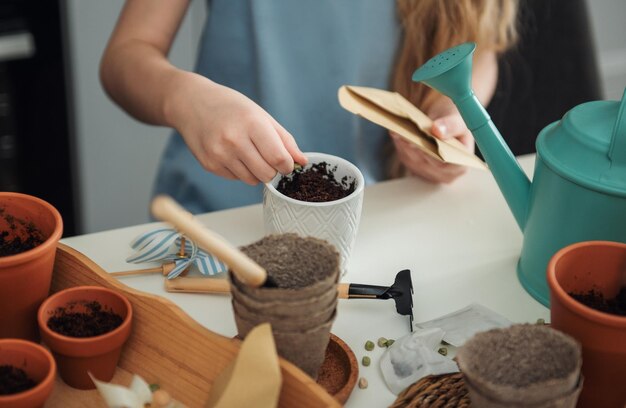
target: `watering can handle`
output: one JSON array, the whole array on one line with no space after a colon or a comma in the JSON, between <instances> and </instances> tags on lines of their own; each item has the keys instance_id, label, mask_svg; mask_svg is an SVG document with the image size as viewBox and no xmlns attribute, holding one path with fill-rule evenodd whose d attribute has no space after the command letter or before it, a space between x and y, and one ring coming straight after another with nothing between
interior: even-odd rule
<instances>
[{"instance_id":1,"label":"watering can handle","mask_svg":"<svg viewBox=\"0 0 626 408\"><path fill-rule=\"evenodd\" d=\"M615 124L613 129L611 143L608 154L612 164L617 164L626 165L626 88L625 90L619 107Z\"/></svg>"}]
</instances>

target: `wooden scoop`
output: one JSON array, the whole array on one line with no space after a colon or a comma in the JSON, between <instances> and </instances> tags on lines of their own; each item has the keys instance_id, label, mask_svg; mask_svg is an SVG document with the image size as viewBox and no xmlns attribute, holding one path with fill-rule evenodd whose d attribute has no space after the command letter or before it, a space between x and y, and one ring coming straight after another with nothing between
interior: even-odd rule
<instances>
[{"instance_id":1,"label":"wooden scoop","mask_svg":"<svg viewBox=\"0 0 626 408\"><path fill-rule=\"evenodd\" d=\"M276 283L267 277L267 271L238 249L232 245L221 236L207 228L194 218L192 214L183 209L175 200L168 196L161 195L154 198L151 205L151 212L156 218L171 224L178 230L197 243L199 247L209 252L229 266L238 280L247 285L254 287L266 286L275 287Z\"/></svg>"}]
</instances>

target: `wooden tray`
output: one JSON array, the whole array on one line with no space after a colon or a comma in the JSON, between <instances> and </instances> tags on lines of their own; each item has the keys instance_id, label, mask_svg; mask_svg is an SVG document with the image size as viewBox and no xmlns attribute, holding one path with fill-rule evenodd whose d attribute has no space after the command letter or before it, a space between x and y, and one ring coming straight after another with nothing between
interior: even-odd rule
<instances>
[{"instance_id":1,"label":"wooden tray","mask_svg":"<svg viewBox=\"0 0 626 408\"><path fill-rule=\"evenodd\" d=\"M114 289L124 294L133 305L134 318L132 334L125 346L113 382L128 385L132 374L138 374L148 382L158 384L170 393L172 397L191 407L204 407L210 393L214 378L236 357L239 347L237 341L214 333L197 323L175 304L159 296L143 293L128 287L111 277L96 264L81 253L63 244L58 244L51 289L53 293L69 287L84 285L95 285ZM294 365L281 358L280 363L283 379L279 407L340 407L339 403L312 379ZM46 407L106 407L96 390L82 391L68 387L58 377L54 391L47 403Z\"/></svg>"}]
</instances>

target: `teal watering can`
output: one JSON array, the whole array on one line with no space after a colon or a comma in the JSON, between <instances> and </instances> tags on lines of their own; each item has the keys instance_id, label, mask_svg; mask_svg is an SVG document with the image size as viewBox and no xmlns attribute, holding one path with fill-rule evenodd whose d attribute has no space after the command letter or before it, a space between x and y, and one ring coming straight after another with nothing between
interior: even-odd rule
<instances>
[{"instance_id":1,"label":"teal watering can","mask_svg":"<svg viewBox=\"0 0 626 408\"><path fill-rule=\"evenodd\" d=\"M517 268L518 277L525 289L537 300L548 307L549 293L546 278L546 268L551 257L560 249L572 243L593 240L604 240L626 242L626 91L621 102L597 101L585 103L573 108L559 121L546 126L537 137L536 146L537 156L532 184L524 173L487 113L471 89L472 59L475 43L464 43L438 54L414 72L413 81L422 82L452 99L475 139L524 236L522 251Z\"/></svg>"}]
</instances>

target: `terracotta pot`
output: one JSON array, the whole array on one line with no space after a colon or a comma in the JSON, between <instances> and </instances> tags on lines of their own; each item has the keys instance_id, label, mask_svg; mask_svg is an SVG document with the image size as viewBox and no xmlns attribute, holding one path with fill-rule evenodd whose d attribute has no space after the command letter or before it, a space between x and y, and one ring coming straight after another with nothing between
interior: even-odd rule
<instances>
[{"instance_id":1,"label":"terracotta pot","mask_svg":"<svg viewBox=\"0 0 626 408\"><path fill-rule=\"evenodd\" d=\"M56 370L56 364L50 352L43 347L33 342L17 339L4 339L0 341L0 365L10 365L25 371L29 378L35 381L38 384L33 388L16 394L6 395L0 395L0 408L28 408L43 407L44 403L50 395L53 389Z\"/></svg>"},{"instance_id":2,"label":"terracotta pot","mask_svg":"<svg viewBox=\"0 0 626 408\"><path fill-rule=\"evenodd\" d=\"M626 376L626 317L605 313L588 307L572 298L568 293L585 293L591 290L602 293L605 298L615 297L621 287L626 284L626 244L603 241L587 241L567 246L553 256L548 266L547 277L550 290L551 312L551 322L553 327L570 335L581 342L583 351L583 363L582 370L585 380L578 407L624 407L626 403L626 388L623 383Z\"/></svg>"},{"instance_id":3,"label":"terracotta pot","mask_svg":"<svg viewBox=\"0 0 626 408\"><path fill-rule=\"evenodd\" d=\"M4 215L12 215L18 223L12 233L23 238L27 235L27 231L21 222L31 223L41 232L44 242L32 249L15 255L0 257L0 338L19 338L39 341L36 316L38 307L48 295L49 291L57 243L62 234L63 226L62 219L58 211L50 204L36 197L16 193L0 192L0 231L7 231L12 230Z\"/></svg>"},{"instance_id":4,"label":"terracotta pot","mask_svg":"<svg viewBox=\"0 0 626 408\"><path fill-rule=\"evenodd\" d=\"M72 387L80 389L92 389L96 387L89 377L88 372L98 379L107 382L112 379L122 350L123 345L130 335L133 311L130 302L121 294L106 288L91 286L82 286L64 290L55 294L42 303L38 313L38 321L42 339L50 348L57 362L61 378ZM48 319L55 314L57 308L66 306L72 302L95 301L101 304L104 310L109 310L122 317L123 321L120 326L109 332L98 336L83 338L78 338L62 335L51 330L47 325Z\"/></svg>"}]
</instances>

